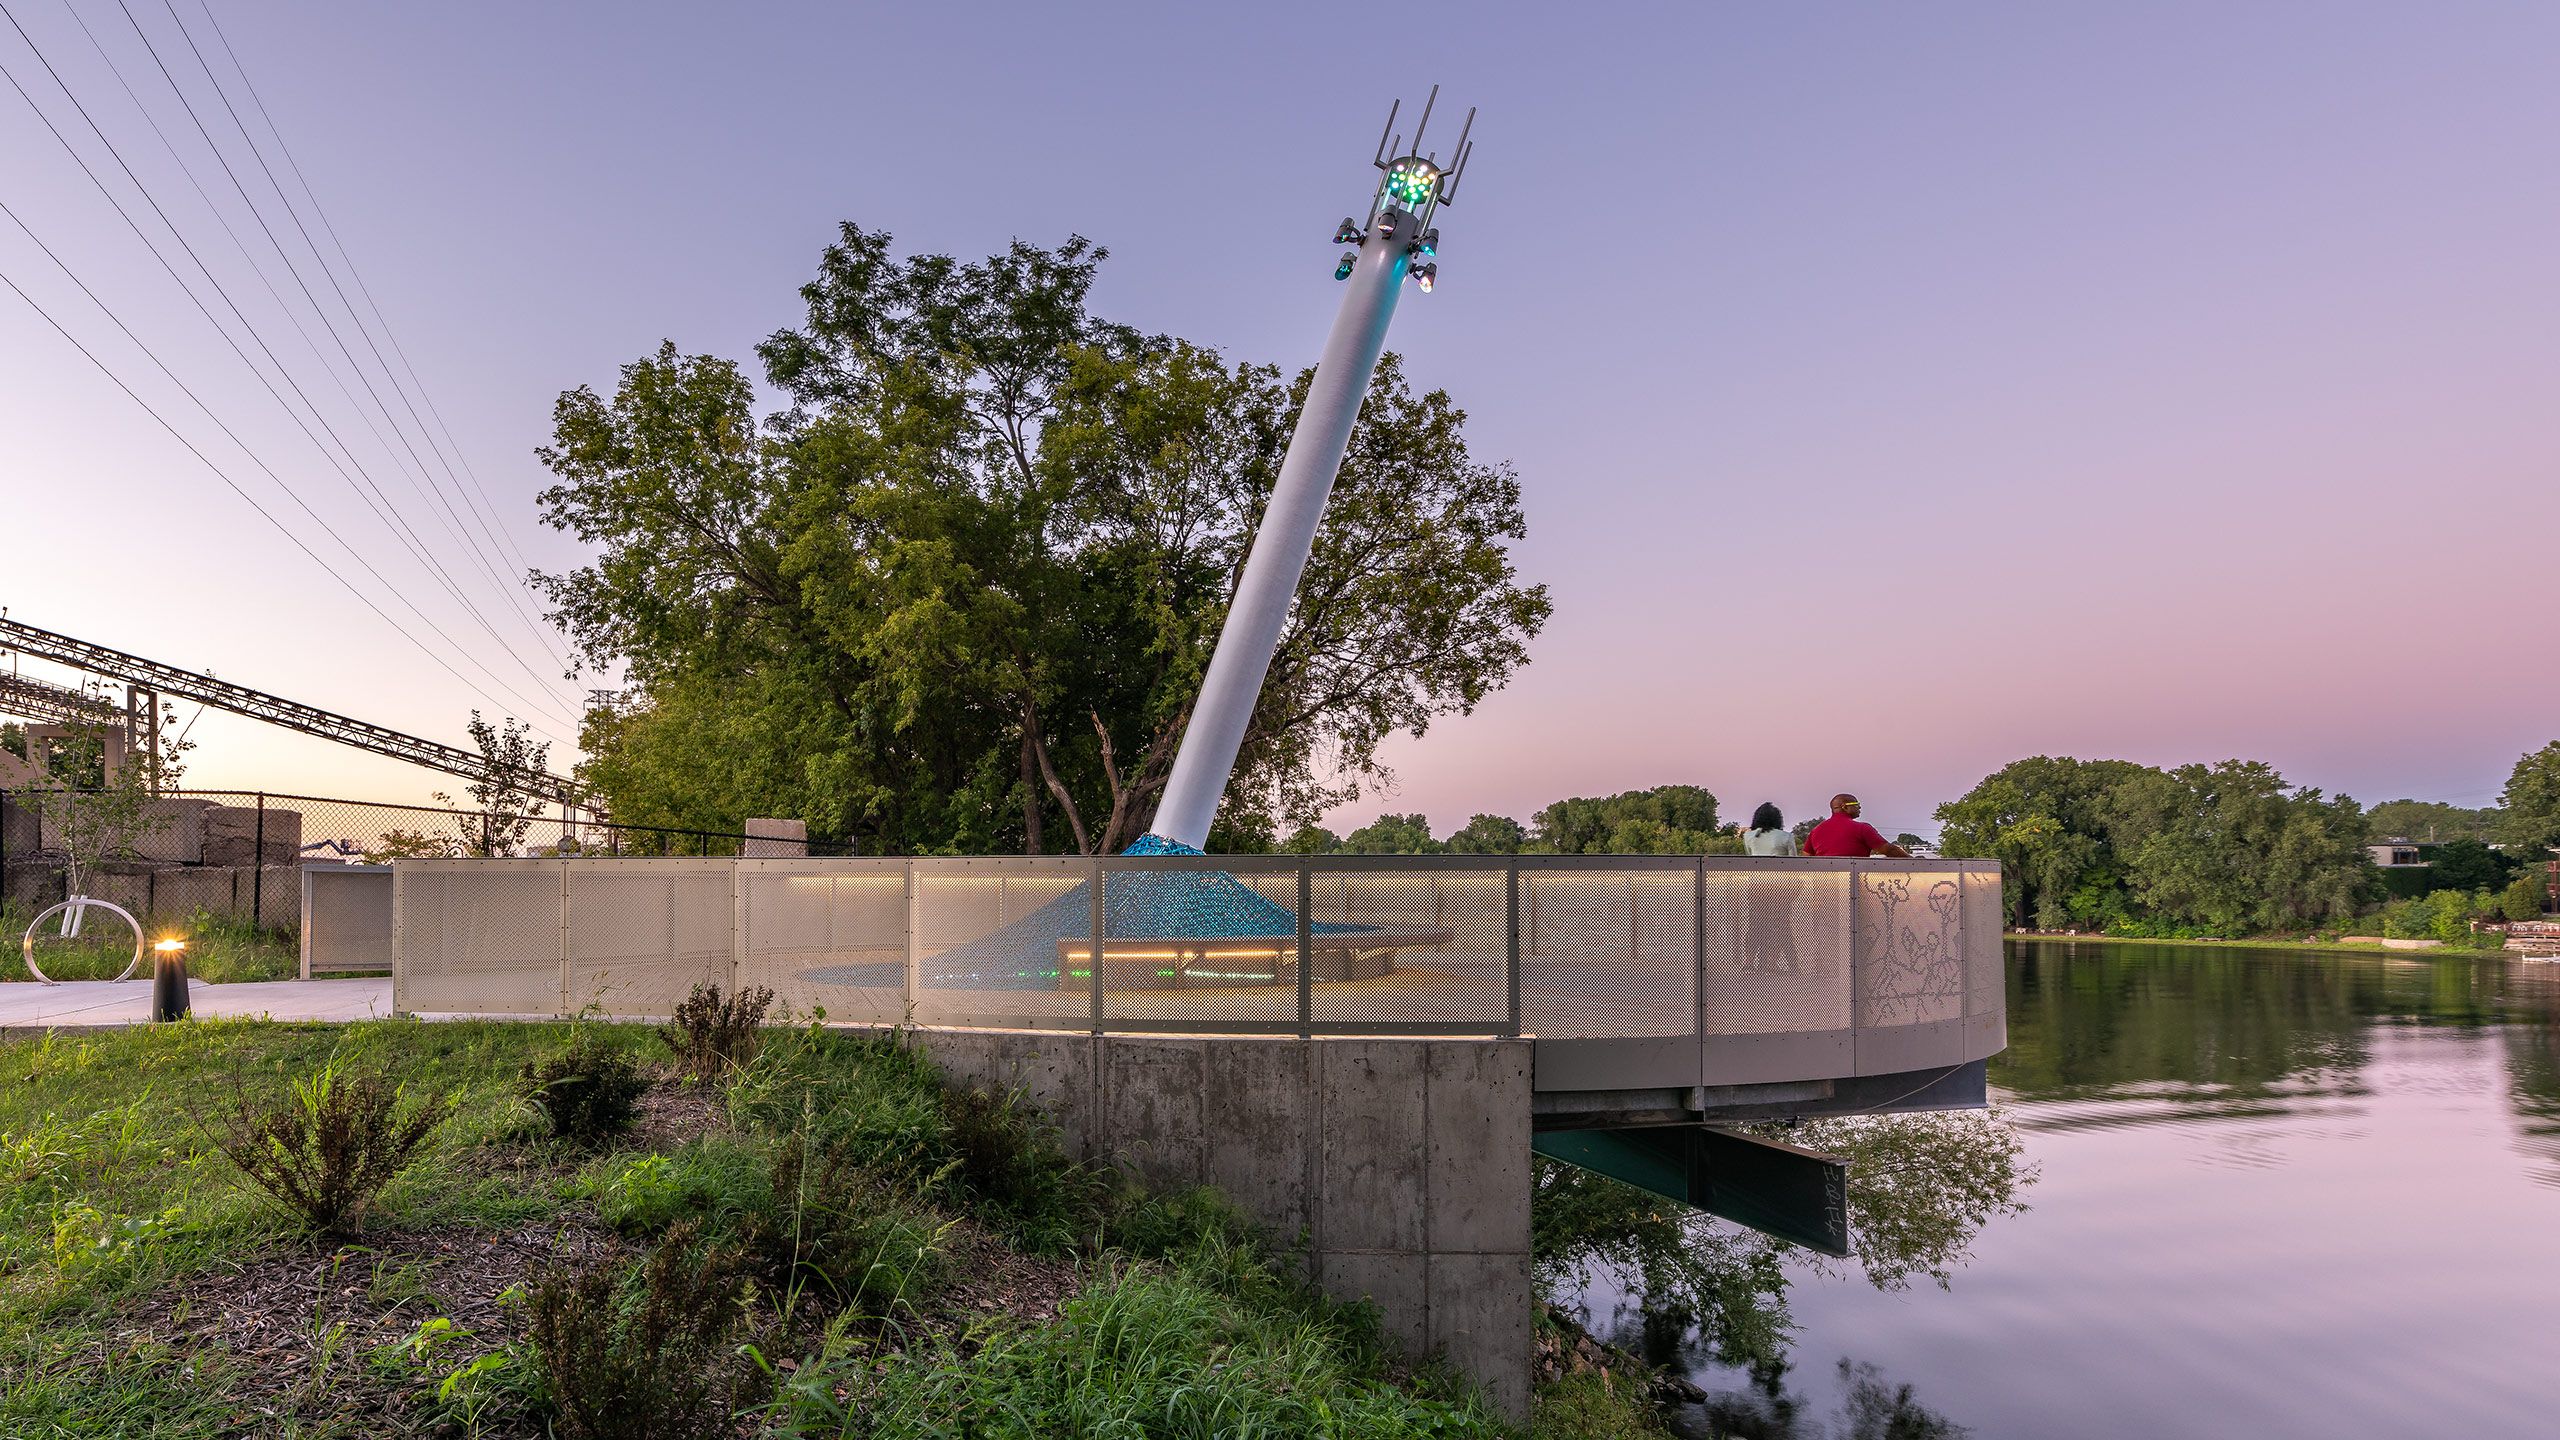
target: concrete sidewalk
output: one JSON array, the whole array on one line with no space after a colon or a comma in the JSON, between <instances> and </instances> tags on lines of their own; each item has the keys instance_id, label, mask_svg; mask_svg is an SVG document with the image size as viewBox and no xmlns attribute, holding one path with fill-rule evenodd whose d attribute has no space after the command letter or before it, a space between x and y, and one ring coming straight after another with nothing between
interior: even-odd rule
<instances>
[{"instance_id":1,"label":"concrete sidewalk","mask_svg":"<svg viewBox=\"0 0 2560 1440\"><path fill-rule=\"evenodd\" d=\"M192 1013L201 1018L259 1017L296 1021L344 1022L387 1017L393 1013L391 980L383 978L209 984L199 980L190 983ZM0 1032L69 1028L105 1028L149 1022L152 984L143 979L125 982L71 981L50 985L28 982L0 983Z\"/></svg>"}]
</instances>

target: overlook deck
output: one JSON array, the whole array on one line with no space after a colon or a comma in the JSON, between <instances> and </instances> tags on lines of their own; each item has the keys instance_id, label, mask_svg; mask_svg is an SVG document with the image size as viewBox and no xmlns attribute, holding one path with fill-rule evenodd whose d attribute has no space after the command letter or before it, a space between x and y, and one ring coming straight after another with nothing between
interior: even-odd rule
<instances>
[{"instance_id":1,"label":"overlook deck","mask_svg":"<svg viewBox=\"0 0 2560 1440\"><path fill-rule=\"evenodd\" d=\"M404 860L394 866L394 1002L415 1013L664 1016L698 982L771 987L793 1009L841 1023L1220 1036L1518 1036L1533 1039L1538 1092L1673 1092L1915 1074L1980 1062L2004 1045L1999 871L1984 861L1650 857L1164 857Z\"/></svg>"}]
</instances>

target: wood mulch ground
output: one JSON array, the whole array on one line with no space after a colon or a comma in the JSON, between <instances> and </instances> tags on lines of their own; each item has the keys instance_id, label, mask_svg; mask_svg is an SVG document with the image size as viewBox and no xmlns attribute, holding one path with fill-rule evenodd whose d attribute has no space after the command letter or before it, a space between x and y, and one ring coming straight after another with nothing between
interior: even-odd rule
<instances>
[{"instance_id":1,"label":"wood mulch ground","mask_svg":"<svg viewBox=\"0 0 2560 1440\"><path fill-rule=\"evenodd\" d=\"M129 1312L119 1338L127 1342L158 1342L182 1353L225 1352L239 1362L219 1382L238 1422L257 1434L290 1417L305 1427L354 1422L360 1433L435 1433L414 1402L452 1371L522 1335L525 1319L517 1294L530 1275L546 1265L582 1265L628 1257L635 1247L590 1220L573 1220L503 1232L444 1231L388 1234L353 1243L301 1245L271 1250L198 1272L144 1298Z\"/></svg>"}]
</instances>

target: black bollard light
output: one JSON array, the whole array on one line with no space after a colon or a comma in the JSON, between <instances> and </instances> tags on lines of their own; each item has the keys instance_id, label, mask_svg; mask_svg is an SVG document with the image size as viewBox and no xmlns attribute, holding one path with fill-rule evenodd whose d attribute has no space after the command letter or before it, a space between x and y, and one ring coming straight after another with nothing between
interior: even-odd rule
<instances>
[{"instance_id":1,"label":"black bollard light","mask_svg":"<svg viewBox=\"0 0 2560 1440\"><path fill-rule=\"evenodd\" d=\"M191 1009L185 954L185 941L174 937L163 939L154 945L152 1021L167 1022L187 1018Z\"/></svg>"}]
</instances>

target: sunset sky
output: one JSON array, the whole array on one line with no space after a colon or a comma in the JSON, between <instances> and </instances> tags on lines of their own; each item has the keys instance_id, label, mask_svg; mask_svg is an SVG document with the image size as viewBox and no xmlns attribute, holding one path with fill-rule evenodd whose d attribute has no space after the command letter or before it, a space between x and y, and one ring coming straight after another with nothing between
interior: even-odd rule
<instances>
[{"instance_id":1,"label":"sunset sky","mask_svg":"<svg viewBox=\"0 0 2560 1440\"><path fill-rule=\"evenodd\" d=\"M1405 296L1389 345L1467 408L1477 453L1517 465L1531 525L1517 561L1557 602L1527 670L1475 714L1389 748L1401 785L1334 818L1419 809L1444 833L1473 814L1680 780L1799 814L1846 787L1889 834L2021 754L2263 760L2334 793L2488 803L2519 752L2560 735L2560 185L2560 8L2546 4L1618 6L323 5L213 2L223 30L495 510L507 546L554 570L581 557L534 520L552 401L658 344L751 360L842 219L960 257L1082 233L1111 247L1096 308L1254 361L1311 363L1337 303L1329 233L1374 185L1368 162L1389 99L1482 107L1463 202L1446 215L1439 291ZM451 634L475 689L426 658L253 511L15 295L0 290L0 596L13 617L452 742L470 709L527 714L569 739L577 692L441 524L263 287L330 345L156 66L166 62L254 196L264 184L161 0L133 0L157 63L116 6L76 2L123 81L60 0L8 0L0 61L144 221L157 223L45 69L48 61L508 643L479 630L370 514L102 198L16 90L0 85L0 199L387 579L358 570L3 216L0 268L367 595L419 633L395 586ZM406 801L457 783L217 714L202 719L191 783ZM259 280L121 85L130 83L266 271ZM219 75L231 76L198 0L172 0Z\"/></svg>"}]
</instances>

